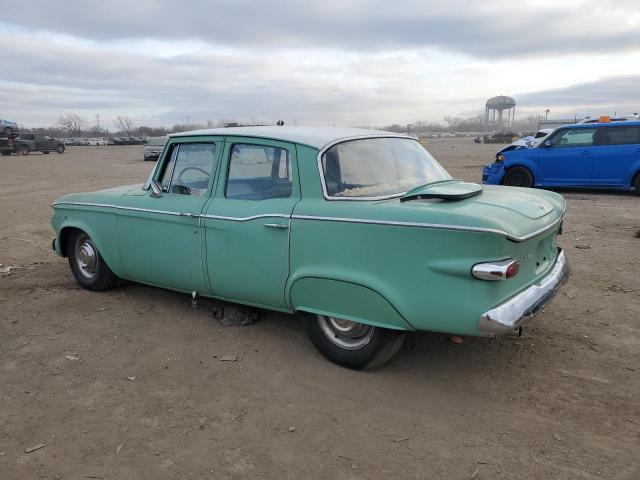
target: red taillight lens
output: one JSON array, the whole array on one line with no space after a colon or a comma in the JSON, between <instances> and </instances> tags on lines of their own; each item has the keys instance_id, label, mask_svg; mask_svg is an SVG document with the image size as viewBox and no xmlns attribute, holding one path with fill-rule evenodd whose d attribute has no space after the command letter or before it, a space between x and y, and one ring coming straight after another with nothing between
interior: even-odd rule
<instances>
[{"instance_id":1,"label":"red taillight lens","mask_svg":"<svg viewBox=\"0 0 640 480\"><path fill-rule=\"evenodd\" d=\"M505 274L505 278L508 279L516 276L519 272L519 263L518 263L514 261L507 268Z\"/></svg>"}]
</instances>

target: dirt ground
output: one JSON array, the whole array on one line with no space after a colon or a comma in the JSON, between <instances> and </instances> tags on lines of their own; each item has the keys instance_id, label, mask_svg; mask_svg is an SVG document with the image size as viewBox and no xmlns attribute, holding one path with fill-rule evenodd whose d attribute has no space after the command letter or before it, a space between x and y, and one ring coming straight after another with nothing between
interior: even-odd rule
<instances>
[{"instance_id":1,"label":"dirt ground","mask_svg":"<svg viewBox=\"0 0 640 480\"><path fill-rule=\"evenodd\" d=\"M103 294L79 289L65 260L51 252L50 203L60 194L144 181L152 164L142 162L142 147L72 147L64 154L0 157L0 268L18 267L0 275L0 479L175 479L190 478L359 479L382 478L433 479L640 479L640 245L640 197L622 193L562 192L568 201L564 235L559 239L574 269L571 280L522 337L466 338L461 346L450 343L447 336L429 333L411 334L397 357L384 368L369 372L352 372L329 363L314 350L295 317L262 311L260 321L247 327L223 327L212 315L208 304L192 309L190 297L130 283ZM490 160L497 146L473 144L471 139L432 140L427 147L455 176L479 182L482 164ZM225 354L239 357L236 362L220 361ZM24 451L41 444L45 446L30 453Z\"/></svg>"}]
</instances>

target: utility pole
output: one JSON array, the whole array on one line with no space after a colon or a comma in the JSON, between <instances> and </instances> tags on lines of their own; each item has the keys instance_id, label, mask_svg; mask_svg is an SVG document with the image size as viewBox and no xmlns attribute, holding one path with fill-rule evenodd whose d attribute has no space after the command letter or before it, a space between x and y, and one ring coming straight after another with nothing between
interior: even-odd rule
<instances>
[{"instance_id":1,"label":"utility pole","mask_svg":"<svg viewBox=\"0 0 640 480\"><path fill-rule=\"evenodd\" d=\"M96 128L98 133L101 133L102 131L100 124L100 115L98 114L97 113L95 117L96 119Z\"/></svg>"}]
</instances>

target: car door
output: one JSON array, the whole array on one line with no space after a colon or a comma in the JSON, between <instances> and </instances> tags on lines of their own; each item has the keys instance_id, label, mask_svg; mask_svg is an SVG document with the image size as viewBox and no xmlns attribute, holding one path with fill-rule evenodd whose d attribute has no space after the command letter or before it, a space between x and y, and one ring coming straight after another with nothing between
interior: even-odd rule
<instances>
[{"instance_id":1,"label":"car door","mask_svg":"<svg viewBox=\"0 0 640 480\"><path fill-rule=\"evenodd\" d=\"M632 164L640 158L640 126L608 126L601 127L597 139L597 144L595 149L592 184L603 186L629 186L629 175Z\"/></svg>"},{"instance_id":2,"label":"car door","mask_svg":"<svg viewBox=\"0 0 640 480\"><path fill-rule=\"evenodd\" d=\"M540 147L538 162L538 177L535 184L544 185L590 186L591 182L596 127L561 128L553 134Z\"/></svg>"},{"instance_id":3,"label":"car door","mask_svg":"<svg viewBox=\"0 0 640 480\"><path fill-rule=\"evenodd\" d=\"M254 305L285 309L284 290L289 271L289 233L291 213L301 194L297 175L296 150L294 144L255 138L227 137L215 196L207 207L203 220L205 229L207 252L207 267L212 289L216 297Z\"/></svg>"},{"instance_id":4,"label":"car door","mask_svg":"<svg viewBox=\"0 0 640 480\"><path fill-rule=\"evenodd\" d=\"M170 141L155 169L152 177L162 188L161 196L156 196L140 188L135 188L122 197L117 222L120 253L128 278L141 282L187 292L207 292L208 288L203 261L203 246L204 242L201 215L204 207L209 199L223 143L221 137L208 137L176 137Z\"/></svg>"}]
</instances>

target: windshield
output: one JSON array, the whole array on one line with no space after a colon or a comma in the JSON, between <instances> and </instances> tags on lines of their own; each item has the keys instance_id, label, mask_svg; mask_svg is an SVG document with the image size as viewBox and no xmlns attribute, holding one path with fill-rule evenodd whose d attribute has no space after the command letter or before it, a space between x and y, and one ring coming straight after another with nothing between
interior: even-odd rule
<instances>
[{"instance_id":1,"label":"windshield","mask_svg":"<svg viewBox=\"0 0 640 480\"><path fill-rule=\"evenodd\" d=\"M399 138L368 138L370 139L354 140L340 143L327 150L322 157L322 162L327 195L335 197L355 198L362 197L379 197L403 194L412 188L433 182L452 178L445 170L416 140Z\"/></svg>"}]
</instances>

